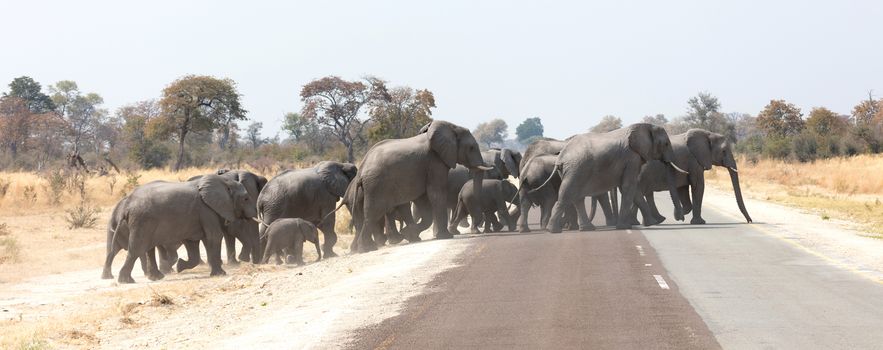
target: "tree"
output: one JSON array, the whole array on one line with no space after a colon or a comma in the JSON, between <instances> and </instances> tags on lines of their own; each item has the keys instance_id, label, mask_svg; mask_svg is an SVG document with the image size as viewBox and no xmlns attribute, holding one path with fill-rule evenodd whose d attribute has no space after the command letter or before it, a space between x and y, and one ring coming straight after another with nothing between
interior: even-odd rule
<instances>
[{"instance_id":1,"label":"tree","mask_svg":"<svg viewBox=\"0 0 883 350\"><path fill-rule=\"evenodd\" d=\"M527 118L520 124L516 128L516 139L521 143L526 145L530 143L534 139L543 136L544 132L544 128L540 118L538 117L531 118Z\"/></svg>"},{"instance_id":2,"label":"tree","mask_svg":"<svg viewBox=\"0 0 883 350\"><path fill-rule=\"evenodd\" d=\"M818 135L827 136L843 135L847 130L848 125L845 119L825 107L817 107L812 109L806 121L806 128L810 131Z\"/></svg>"},{"instance_id":3,"label":"tree","mask_svg":"<svg viewBox=\"0 0 883 350\"><path fill-rule=\"evenodd\" d=\"M759 113L756 119L756 126L768 135L784 137L799 134L805 126L800 109L794 105L783 100L771 100L769 104Z\"/></svg>"},{"instance_id":4,"label":"tree","mask_svg":"<svg viewBox=\"0 0 883 350\"><path fill-rule=\"evenodd\" d=\"M653 116L649 115L643 117L642 120L643 123L647 123L663 127L667 126L669 122L667 118L662 114L657 114Z\"/></svg>"},{"instance_id":5,"label":"tree","mask_svg":"<svg viewBox=\"0 0 883 350\"><path fill-rule=\"evenodd\" d=\"M30 136L31 116L27 101L19 97L11 95L7 95L0 99L0 141L10 152L12 159L16 159L20 151L24 150L27 145L27 141Z\"/></svg>"},{"instance_id":6,"label":"tree","mask_svg":"<svg viewBox=\"0 0 883 350\"><path fill-rule=\"evenodd\" d=\"M261 138L260 135L263 125L261 122L252 122L247 128L246 132L246 136L248 144L253 148L251 149L256 149L266 142L266 140Z\"/></svg>"},{"instance_id":7,"label":"tree","mask_svg":"<svg viewBox=\"0 0 883 350\"><path fill-rule=\"evenodd\" d=\"M688 100L688 109L684 121L692 127L705 129L712 131L711 126L714 115L720 113L720 103L716 97L707 92L700 92L697 96L693 97Z\"/></svg>"},{"instance_id":8,"label":"tree","mask_svg":"<svg viewBox=\"0 0 883 350\"><path fill-rule=\"evenodd\" d=\"M51 98L42 91L42 86L31 78L26 76L22 76L14 79L9 85L10 89L10 93L4 93L4 96L17 97L24 100L30 112L36 114L49 112L54 110L55 106Z\"/></svg>"},{"instance_id":9,"label":"tree","mask_svg":"<svg viewBox=\"0 0 883 350\"><path fill-rule=\"evenodd\" d=\"M366 78L366 83L359 81L347 81L335 76L328 76L308 83L302 89L300 95L304 105L302 112L303 117L314 122L327 130L346 147L347 155L347 161L351 163L355 162L354 151L354 144L356 139L360 137L365 125L359 117L359 110L366 104L375 99L388 99L389 95L386 90L385 84L382 80L375 78Z\"/></svg>"},{"instance_id":10,"label":"tree","mask_svg":"<svg viewBox=\"0 0 883 350\"><path fill-rule=\"evenodd\" d=\"M869 126L873 124L883 122L883 99L878 100L874 100L872 93L868 92L868 100L864 100L853 108L852 115L857 126Z\"/></svg>"},{"instance_id":11,"label":"tree","mask_svg":"<svg viewBox=\"0 0 883 350\"><path fill-rule=\"evenodd\" d=\"M104 101L102 97L95 93L82 93L74 81L59 81L49 89L52 94L51 98L56 107L56 112L66 125L69 144L71 148L71 154L78 156L80 151L80 147L84 141L92 137L97 128L107 116L107 110L100 108Z\"/></svg>"},{"instance_id":12,"label":"tree","mask_svg":"<svg viewBox=\"0 0 883 350\"><path fill-rule=\"evenodd\" d=\"M368 138L373 143L386 139L396 139L408 137L415 135L421 127L432 121L432 108L436 107L434 96L431 91L425 89L416 91L409 87L403 86L389 89L388 98L374 99L370 104L370 113L372 124L368 130Z\"/></svg>"},{"instance_id":13,"label":"tree","mask_svg":"<svg viewBox=\"0 0 883 350\"><path fill-rule=\"evenodd\" d=\"M595 133L603 133L615 130L622 128L622 123L621 119L615 116L611 115L606 115L600 120L598 124L592 127L589 131Z\"/></svg>"},{"instance_id":14,"label":"tree","mask_svg":"<svg viewBox=\"0 0 883 350\"><path fill-rule=\"evenodd\" d=\"M121 107L116 112L116 117L122 121L121 139L127 150L128 157L144 169L158 168L164 166L171 156L171 151L162 141L154 137L158 133L154 129L160 127L158 119L161 113L160 105L154 100L148 100Z\"/></svg>"},{"instance_id":15,"label":"tree","mask_svg":"<svg viewBox=\"0 0 883 350\"><path fill-rule=\"evenodd\" d=\"M193 132L209 133L231 120L245 120L247 111L241 106L240 100L241 96L236 89L236 83L229 78L221 79L209 76L188 75L174 81L164 89L160 103L161 114L157 119L159 126L156 131L165 136L173 135L177 138L178 146L178 155L174 168L177 172L184 166L186 137Z\"/></svg>"},{"instance_id":16,"label":"tree","mask_svg":"<svg viewBox=\"0 0 883 350\"><path fill-rule=\"evenodd\" d=\"M473 135L479 143L483 143L488 148L492 148L495 144L500 146L508 135L508 127L506 122L501 119L497 118L485 123L480 123L473 132Z\"/></svg>"}]
</instances>

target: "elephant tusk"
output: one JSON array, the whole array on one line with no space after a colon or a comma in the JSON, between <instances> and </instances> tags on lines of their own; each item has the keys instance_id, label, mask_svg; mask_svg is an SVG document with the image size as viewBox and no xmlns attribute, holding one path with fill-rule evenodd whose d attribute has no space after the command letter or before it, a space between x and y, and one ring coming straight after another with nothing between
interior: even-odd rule
<instances>
[{"instance_id":1,"label":"elephant tusk","mask_svg":"<svg viewBox=\"0 0 883 350\"><path fill-rule=\"evenodd\" d=\"M485 166L482 165L474 167L476 168L485 171L489 171L494 169L493 167Z\"/></svg>"},{"instance_id":2,"label":"elephant tusk","mask_svg":"<svg viewBox=\"0 0 883 350\"><path fill-rule=\"evenodd\" d=\"M728 167L729 170L734 172L738 173L738 170L734 167Z\"/></svg>"},{"instance_id":3,"label":"elephant tusk","mask_svg":"<svg viewBox=\"0 0 883 350\"><path fill-rule=\"evenodd\" d=\"M251 219L256 222L260 224L263 222L260 219L253 217Z\"/></svg>"},{"instance_id":4,"label":"elephant tusk","mask_svg":"<svg viewBox=\"0 0 883 350\"><path fill-rule=\"evenodd\" d=\"M676 166L674 162L670 162L672 163L669 163L674 169L681 173L685 174L689 174L690 173L682 169L677 166Z\"/></svg>"}]
</instances>

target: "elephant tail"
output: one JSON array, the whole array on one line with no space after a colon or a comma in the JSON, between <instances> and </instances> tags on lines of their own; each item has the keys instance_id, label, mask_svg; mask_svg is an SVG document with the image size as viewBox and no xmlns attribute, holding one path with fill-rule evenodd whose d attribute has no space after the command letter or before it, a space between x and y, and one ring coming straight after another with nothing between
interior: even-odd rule
<instances>
[{"instance_id":1,"label":"elephant tail","mask_svg":"<svg viewBox=\"0 0 883 350\"><path fill-rule=\"evenodd\" d=\"M316 226L318 227L322 225L327 219L333 215L345 205L347 204L347 201L345 196L340 202L335 209L323 216L323 217L320 221ZM362 185L361 181L358 181L355 185L357 186L356 189L357 192L361 189ZM356 203L351 204L354 206L359 205Z\"/></svg>"},{"instance_id":2,"label":"elephant tail","mask_svg":"<svg viewBox=\"0 0 883 350\"><path fill-rule=\"evenodd\" d=\"M549 176L542 185L534 189L529 191L529 193L533 193L541 189L550 183L551 181L555 176L555 175L560 173L560 164L556 163Z\"/></svg>"},{"instance_id":3,"label":"elephant tail","mask_svg":"<svg viewBox=\"0 0 883 350\"><path fill-rule=\"evenodd\" d=\"M523 186L527 185L527 180L525 179L520 179L518 188L516 189L515 194L511 199L506 209L508 213L511 208L517 198L519 198L519 195Z\"/></svg>"}]
</instances>

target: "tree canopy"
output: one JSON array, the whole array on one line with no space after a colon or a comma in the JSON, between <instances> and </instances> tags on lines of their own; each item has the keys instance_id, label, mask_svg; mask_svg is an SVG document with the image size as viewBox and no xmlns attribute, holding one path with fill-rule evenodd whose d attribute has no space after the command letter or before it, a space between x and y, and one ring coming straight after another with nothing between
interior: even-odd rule
<instances>
[{"instance_id":1,"label":"tree canopy","mask_svg":"<svg viewBox=\"0 0 883 350\"><path fill-rule=\"evenodd\" d=\"M543 136L544 132L544 128L541 119L538 117L531 118L527 118L520 124L516 128L516 137L519 142L526 145L530 143L534 139Z\"/></svg>"},{"instance_id":2,"label":"tree canopy","mask_svg":"<svg viewBox=\"0 0 883 350\"><path fill-rule=\"evenodd\" d=\"M504 120L497 118L484 123L480 123L473 132L473 135L479 143L489 148L502 145L505 139L508 135L508 125Z\"/></svg>"},{"instance_id":3,"label":"tree canopy","mask_svg":"<svg viewBox=\"0 0 883 350\"><path fill-rule=\"evenodd\" d=\"M235 82L230 79L220 79L209 76L188 75L176 80L164 89L160 101L161 115L157 120L158 126L156 130L162 135L176 135L179 145L178 156L173 170L180 170L185 164L185 141L188 134L198 131L211 131L223 125L229 120L245 120L247 111L242 107L240 100L241 96L237 91Z\"/></svg>"},{"instance_id":4,"label":"tree canopy","mask_svg":"<svg viewBox=\"0 0 883 350\"><path fill-rule=\"evenodd\" d=\"M619 129L623 126L621 118L611 115L605 115L599 122L588 131L595 133L603 133Z\"/></svg>"}]
</instances>

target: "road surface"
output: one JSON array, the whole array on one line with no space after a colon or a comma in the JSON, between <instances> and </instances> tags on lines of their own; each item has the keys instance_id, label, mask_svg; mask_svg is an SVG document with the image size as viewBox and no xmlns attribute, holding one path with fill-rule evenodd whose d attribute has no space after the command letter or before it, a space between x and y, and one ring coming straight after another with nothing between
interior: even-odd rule
<instances>
[{"instance_id":1,"label":"road surface","mask_svg":"<svg viewBox=\"0 0 883 350\"><path fill-rule=\"evenodd\" d=\"M424 294L409 299L400 315L358 330L351 347L388 349L407 348L474 348L491 349L532 348L701 349L746 349L883 348L883 284L834 265L829 261L769 234L773 226L757 223L749 225L725 211L706 206L704 215L708 225L671 224L625 231L602 228L593 232L566 232L554 235L537 230L530 234L494 234L456 237L471 240L469 248L459 259L460 266L437 275ZM536 227L538 209L533 211L530 222ZM668 201L662 196L656 202L663 206ZM667 206L660 212L671 213Z\"/></svg>"}]
</instances>

